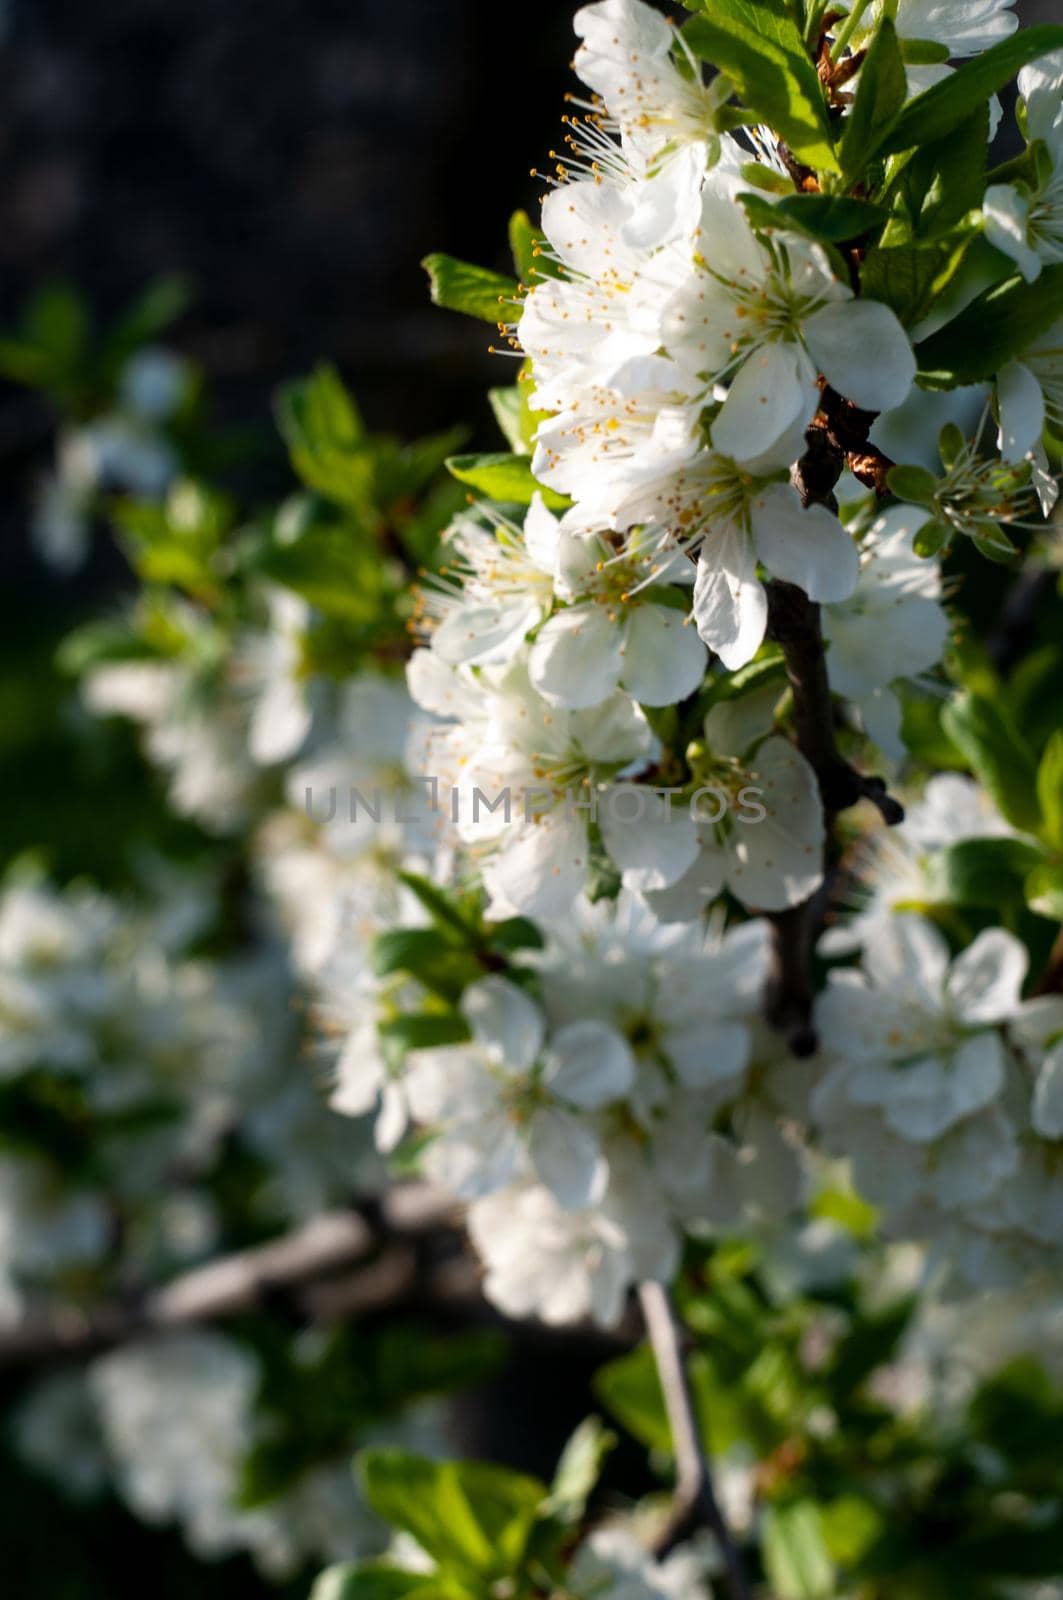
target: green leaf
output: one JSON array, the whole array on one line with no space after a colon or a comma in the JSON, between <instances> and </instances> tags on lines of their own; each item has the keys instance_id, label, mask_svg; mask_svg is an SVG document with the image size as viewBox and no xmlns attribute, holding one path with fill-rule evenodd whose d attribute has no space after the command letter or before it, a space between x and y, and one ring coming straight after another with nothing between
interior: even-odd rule
<instances>
[{"instance_id":1,"label":"green leaf","mask_svg":"<svg viewBox=\"0 0 1063 1600\"><path fill-rule=\"evenodd\" d=\"M894 25L887 17L880 23L860 72L854 102L844 125L845 129L839 149L839 159L843 172L851 179L865 170L903 108L907 97L907 79Z\"/></svg>"},{"instance_id":2,"label":"green leaf","mask_svg":"<svg viewBox=\"0 0 1063 1600\"><path fill-rule=\"evenodd\" d=\"M365 448L368 439L358 407L333 368L322 365L310 378L284 386L278 393L276 403L277 424L289 450L293 468L307 486L340 505L360 509L370 496L373 476L372 460Z\"/></svg>"},{"instance_id":3,"label":"green leaf","mask_svg":"<svg viewBox=\"0 0 1063 1600\"><path fill-rule=\"evenodd\" d=\"M514 917L496 924L487 924L486 929L491 946L496 949L507 952L512 952L524 949L541 949L544 945L543 935L533 922L523 917Z\"/></svg>"},{"instance_id":4,"label":"green leaf","mask_svg":"<svg viewBox=\"0 0 1063 1600\"><path fill-rule=\"evenodd\" d=\"M1042 836L1052 850L1063 850L1063 730L1057 730L1052 736L1042 756L1037 775L1037 792L1043 820Z\"/></svg>"},{"instance_id":5,"label":"green leaf","mask_svg":"<svg viewBox=\"0 0 1063 1600\"><path fill-rule=\"evenodd\" d=\"M519 316L519 286L515 280L441 253L434 253L424 258L422 265L429 276L432 301L437 305L495 324L514 322Z\"/></svg>"},{"instance_id":6,"label":"green leaf","mask_svg":"<svg viewBox=\"0 0 1063 1600\"><path fill-rule=\"evenodd\" d=\"M364 1451L357 1460L368 1503L383 1520L411 1534L430 1557L456 1574L497 1580L517 1573L533 1526L547 1493L545 1486L531 1478L491 1464L461 1461L434 1461L393 1448Z\"/></svg>"},{"instance_id":7,"label":"green leaf","mask_svg":"<svg viewBox=\"0 0 1063 1600\"><path fill-rule=\"evenodd\" d=\"M378 1563L342 1564L328 1569L317 1578L310 1592L309 1600L477 1600L470 1590L445 1574L428 1574L412 1572Z\"/></svg>"},{"instance_id":8,"label":"green leaf","mask_svg":"<svg viewBox=\"0 0 1063 1600\"><path fill-rule=\"evenodd\" d=\"M827 1552L831 1559L843 1566L852 1567L876 1541L886 1528L886 1515L869 1500L855 1494L845 1494L822 1506L819 1512L821 1528Z\"/></svg>"},{"instance_id":9,"label":"green leaf","mask_svg":"<svg viewBox=\"0 0 1063 1600\"><path fill-rule=\"evenodd\" d=\"M561 1455L544 1511L564 1523L572 1525L582 1522L591 1495L600 1477L603 1462L617 1444L616 1435L604 1427L599 1418L589 1417L579 1425L567 1442Z\"/></svg>"},{"instance_id":10,"label":"green leaf","mask_svg":"<svg viewBox=\"0 0 1063 1600\"><path fill-rule=\"evenodd\" d=\"M470 1035L463 1018L456 1014L424 1012L407 1014L380 1024L378 1030L381 1039L402 1054L415 1050L441 1048L467 1041Z\"/></svg>"},{"instance_id":11,"label":"green leaf","mask_svg":"<svg viewBox=\"0 0 1063 1600\"><path fill-rule=\"evenodd\" d=\"M494 388L488 391L488 399L497 424L512 452L519 455L529 453L529 443L524 434L524 410L520 388L516 385L506 388Z\"/></svg>"},{"instance_id":12,"label":"green leaf","mask_svg":"<svg viewBox=\"0 0 1063 1600\"><path fill-rule=\"evenodd\" d=\"M1021 897L1024 878L1043 861L1043 854L1037 847L1016 839L991 837L964 840L946 848L933 858L932 869L935 897L957 904L971 906L1000 907L1012 892Z\"/></svg>"},{"instance_id":13,"label":"green leaf","mask_svg":"<svg viewBox=\"0 0 1063 1600\"><path fill-rule=\"evenodd\" d=\"M963 692L945 708L942 720L947 735L962 753L1006 819L1021 830L1036 833L1042 822L1037 795L1037 768L1032 754L1019 733L990 700L970 692Z\"/></svg>"},{"instance_id":14,"label":"green leaf","mask_svg":"<svg viewBox=\"0 0 1063 1600\"><path fill-rule=\"evenodd\" d=\"M740 171L743 179L755 189L778 195L794 196L794 181L786 174L755 161L749 161L742 164Z\"/></svg>"},{"instance_id":15,"label":"green leaf","mask_svg":"<svg viewBox=\"0 0 1063 1600\"><path fill-rule=\"evenodd\" d=\"M519 210L511 216L508 229L509 244L520 283L525 286L531 286L536 278L562 276L561 268L548 252L548 247L541 231L535 228L525 211Z\"/></svg>"},{"instance_id":16,"label":"green leaf","mask_svg":"<svg viewBox=\"0 0 1063 1600\"><path fill-rule=\"evenodd\" d=\"M1063 265L1046 267L1032 285L1017 275L983 293L951 322L915 347L922 385L929 388L946 389L992 379L1010 361L1021 356L1031 343L1063 316Z\"/></svg>"},{"instance_id":17,"label":"green leaf","mask_svg":"<svg viewBox=\"0 0 1063 1600\"><path fill-rule=\"evenodd\" d=\"M768 1505L764 1513L761 1536L765 1570L776 1600L829 1600L834 1593L834 1567L827 1550L817 1508L811 1500L801 1500L785 1506Z\"/></svg>"},{"instance_id":18,"label":"green leaf","mask_svg":"<svg viewBox=\"0 0 1063 1600\"><path fill-rule=\"evenodd\" d=\"M1063 26L1043 25L1021 30L956 69L946 78L909 103L881 145L885 153L908 150L943 139L965 120L983 103L1006 86L1023 66L1063 46Z\"/></svg>"},{"instance_id":19,"label":"green leaf","mask_svg":"<svg viewBox=\"0 0 1063 1600\"><path fill-rule=\"evenodd\" d=\"M409 929L395 928L378 935L371 946L372 970L379 976L400 972L407 972L433 993L455 1002L468 986L482 976L482 969L465 946L458 948L446 943L437 929L413 928Z\"/></svg>"},{"instance_id":20,"label":"green leaf","mask_svg":"<svg viewBox=\"0 0 1063 1600\"><path fill-rule=\"evenodd\" d=\"M890 306L904 325L911 326L921 321L955 278L976 235L972 230L937 243L876 246L868 252L861 270L862 289L865 296Z\"/></svg>"},{"instance_id":21,"label":"green leaf","mask_svg":"<svg viewBox=\"0 0 1063 1600\"><path fill-rule=\"evenodd\" d=\"M904 63L910 65L934 65L947 63L950 59L949 47L934 40L904 38L899 41L900 54Z\"/></svg>"},{"instance_id":22,"label":"green leaf","mask_svg":"<svg viewBox=\"0 0 1063 1600\"><path fill-rule=\"evenodd\" d=\"M1046 862L1035 868L1026 879L1024 886L1024 897L1029 907L1035 914L1063 924L1063 865Z\"/></svg>"},{"instance_id":23,"label":"green leaf","mask_svg":"<svg viewBox=\"0 0 1063 1600\"><path fill-rule=\"evenodd\" d=\"M892 216L880 242L885 248L911 243L938 243L947 248L947 233L966 221L967 231L980 225L980 210L984 198L989 142L989 106L982 105L944 141L926 146L891 161L885 199Z\"/></svg>"},{"instance_id":24,"label":"green leaf","mask_svg":"<svg viewBox=\"0 0 1063 1600\"><path fill-rule=\"evenodd\" d=\"M456 933L464 942L475 944L479 936L479 928L467 919L448 897L446 893L421 875L403 870L395 875L415 896L438 926Z\"/></svg>"},{"instance_id":25,"label":"green leaf","mask_svg":"<svg viewBox=\"0 0 1063 1600\"><path fill-rule=\"evenodd\" d=\"M793 229L810 238L830 244L854 240L879 227L885 222L887 214L883 208L867 200L821 195L788 195L774 203L757 194L740 194L739 198L746 209L751 223L757 229Z\"/></svg>"},{"instance_id":26,"label":"green leaf","mask_svg":"<svg viewBox=\"0 0 1063 1600\"><path fill-rule=\"evenodd\" d=\"M546 505L555 510L566 509L570 503L567 499L539 483L532 475L530 463L527 457L515 454L494 453L451 457L446 464L453 477L495 500L520 505L529 505L535 493L540 493Z\"/></svg>"},{"instance_id":27,"label":"green leaf","mask_svg":"<svg viewBox=\"0 0 1063 1600\"><path fill-rule=\"evenodd\" d=\"M903 500L919 505L928 506L932 503L938 488L938 478L927 469L916 465L899 465L890 469L887 478L887 483L891 492Z\"/></svg>"},{"instance_id":28,"label":"green leaf","mask_svg":"<svg viewBox=\"0 0 1063 1600\"><path fill-rule=\"evenodd\" d=\"M795 22L782 0L715 0L711 14L698 16L684 26L684 37L693 52L733 80L743 104L777 132L797 157L823 172L839 172L824 92Z\"/></svg>"},{"instance_id":29,"label":"green leaf","mask_svg":"<svg viewBox=\"0 0 1063 1600\"><path fill-rule=\"evenodd\" d=\"M828 1378L831 1394L841 1401L847 1401L871 1376L876 1370L891 1360L912 1320L917 1304L915 1298L905 1298L887 1307L877 1314L856 1319L852 1327L839 1342L831 1357Z\"/></svg>"},{"instance_id":30,"label":"green leaf","mask_svg":"<svg viewBox=\"0 0 1063 1600\"><path fill-rule=\"evenodd\" d=\"M613 1416L646 1448L665 1453L671 1453L672 1439L658 1374L652 1354L645 1346L602 1366L594 1376L593 1385L595 1393Z\"/></svg>"},{"instance_id":31,"label":"green leaf","mask_svg":"<svg viewBox=\"0 0 1063 1600\"><path fill-rule=\"evenodd\" d=\"M923 525L917 533L913 542L913 551L921 559L934 559L949 547L952 537L952 529L946 524L936 520L931 520Z\"/></svg>"},{"instance_id":32,"label":"green leaf","mask_svg":"<svg viewBox=\"0 0 1063 1600\"><path fill-rule=\"evenodd\" d=\"M157 339L189 308L193 297L190 283L185 277L174 274L157 279L146 288L122 314L108 332L105 347L108 353L119 359L147 343Z\"/></svg>"}]
</instances>

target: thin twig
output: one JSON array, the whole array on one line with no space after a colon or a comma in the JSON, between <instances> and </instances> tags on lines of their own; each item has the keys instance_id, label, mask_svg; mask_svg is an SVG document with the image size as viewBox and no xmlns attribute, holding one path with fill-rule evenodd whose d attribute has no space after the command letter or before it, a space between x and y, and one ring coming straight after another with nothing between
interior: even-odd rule
<instances>
[{"instance_id":1,"label":"thin twig","mask_svg":"<svg viewBox=\"0 0 1063 1600\"><path fill-rule=\"evenodd\" d=\"M368 1274L370 1262L379 1278L381 1252L395 1239L414 1238L431 1228L440 1229L453 1219L453 1203L430 1191L411 1200L406 1187L400 1186L387 1201L387 1212L377 1230L356 1210L324 1212L308 1223L265 1244L226 1255L180 1275L162 1288L87 1309L65 1304L46 1306L0 1334L0 1370L91 1355L138 1337L215 1321L257 1308L280 1294L298 1301L311 1287L357 1266ZM375 1299L368 1291L367 1304Z\"/></svg>"},{"instance_id":2,"label":"thin twig","mask_svg":"<svg viewBox=\"0 0 1063 1600\"><path fill-rule=\"evenodd\" d=\"M828 883L833 851L833 823L837 814L865 799L877 808L887 826L903 822L904 811L880 777L861 773L842 757L836 742L834 709L819 607L796 585L776 580L768 583L768 634L781 648L792 693L796 743L816 775L828 830L824 858L824 884ZM812 953L828 907L829 895L822 888L800 906L772 915L772 964L766 1000L768 1021L787 1036L793 1053L807 1057L817 1048L812 1019L814 992L811 973ZM860 410L825 386L820 411L806 437L806 452L791 474L804 506L821 505L837 510L834 490L846 465L868 468L870 455L878 456L868 442L875 415Z\"/></svg>"},{"instance_id":3,"label":"thin twig","mask_svg":"<svg viewBox=\"0 0 1063 1600\"><path fill-rule=\"evenodd\" d=\"M573 1337L608 1353L631 1348L639 1336L634 1316L606 1334L587 1323L557 1331L535 1320L505 1318L484 1300L480 1270L465 1250L459 1209L451 1198L422 1184L401 1184L387 1193L368 1216L355 1211L332 1211L264 1245L233 1253L182 1274L160 1289L86 1308L63 1302L40 1307L0 1334L0 1372L87 1359L134 1340L216 1322L279 1301L308 1324L331 1325L386 1313L481 1319L501 1327L525 1344L550 1346Z\"/></svg>"},{"instance_id":4,"label":"thin twig","mask_svg":"<svg viewBox=\"0 0 1063 1600\"><path fill-rule=\"evenodd\" d=\"M708 1527L716 1539L724 1564L726 1583L732 1600L752 1600L741 1554L721 1510L715 1492L709 1463L702 1445L682 1342L682 1334L666 1287L652 1280L640 1286L639 1297L662 1389L672 1436L676 1466L676 1485L671 1517L657 1544L656 1553L663 1557L700 1526Z\"/></svg>"}]
</instances>

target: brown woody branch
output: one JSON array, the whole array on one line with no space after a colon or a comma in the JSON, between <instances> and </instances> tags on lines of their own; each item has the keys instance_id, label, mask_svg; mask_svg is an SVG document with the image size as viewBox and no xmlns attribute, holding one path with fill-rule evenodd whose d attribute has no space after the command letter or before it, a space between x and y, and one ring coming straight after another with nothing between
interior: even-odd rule
<instances>
[{"instance_id":1,"label":"brown woody branch","mask_svg":"<svg viewBox=\"0 0 1063 1600\"><path fill-rule=\"evenodd\" d=\"M768 635L781 646L792 693L796 743L816 775L827 823L824 886L804 904L773 916L773 956L767 1000L768 1019L787 1036L795 1055L812 1054L817 1045L811 1019L814 994L811 977L812 951L827 908L833 822L837 814L866 799L877 808L888 826L903 821L904 809L889 793L883 778L861 773L842 756L837 746L834 709L818 606L797 586L775 580L768 584ZM825 386L820 411L806 437L806 452L792 474L803 505L821 504L836 510L835 488L846 466L860 469L860 476L882 492L890 462L868 442L875 415L861 411Z\"/></svg>"},{"instance_id":2,"label":"brown woody branch","mask_svg":"<svg viewBox=\"0 0 1063 1600\"><path fill-rule=\"evenodd\" d=\"M609 1333L587 1326L555 1330L532 1320L517 1322L499 1316L483 1298L479 1268L464 1248L460 1211L451 1200L424 1185L408 1184L389 1190L371 1219L354 1210L329 1212L265 1245L226 1256L180 1275L162 1289L88 1309L66 1304L47 1306L0 1333L0 1372L86 1359L136 1339L214 1323L279 1301L307 1323L334 1325L387 1312L482 1318L501 1324L527 1344L549 1345L574 1337L599 1345L605 1353L630 1347L638 1336L630 1318Z\"/></svg>"},{"instance_id":3,"label":"brown woody branch","mask_svg":"<svg viewBox=\"0 0 1063 1600\"><path fill-rule=\"evenodd\" d=\"M723 1560L726 1585L732 1600L752 1600L740 1552L717 1501L710 1465L702 1443L683 1345L683 1336L666 1287L650 1280L640 1287L639 1298L658 1373L671 1432L676 1466L676 1484L669 1520L654 1545L658 1558L666 1555L700 1527L706 1527L713 1533Z\"/></svg>"},{"instance_id":4,"label":"brown woody branch","mask_svg":"<svg viewBox=\"0 0 1063 1600\"><path fill-rule=\"evenodd\" d=\"M387 1197L386 1236L375 1230L357 1210L325 1212L301 1227L266 1244L225 1256L182 1274L164 1288L89 1309L66 1305L47 1307L0 1334L0 1370L91 1355L136 1338L218 1320L256 1309L279 1296L310 1305L323 1284L358 1265L364 1274L363 1310L370 1307L374 1275L380 1276L382 1259L393 1263L403 1246L392 1241L416 1239L426 1228L444 1226L452 1206L433 1196L432 1206L419 1214L411 1199L413 1191L400 1187Z\"/></svg>"}]
</instances>

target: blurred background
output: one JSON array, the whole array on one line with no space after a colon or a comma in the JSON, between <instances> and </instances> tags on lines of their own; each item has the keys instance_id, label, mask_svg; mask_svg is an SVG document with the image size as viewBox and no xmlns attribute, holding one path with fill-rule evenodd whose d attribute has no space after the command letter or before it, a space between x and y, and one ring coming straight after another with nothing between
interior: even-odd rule
<instances>
[{"instance_id":1,"label":"blurred background","mask_svg":"<svg viewBox=\"0 0 1063 1600\"><path fill-rule=\"evenodd\" d=\"M507 271L506 222L516 206L534 213L541 186L529 174L557 140L572 48L571 0L519 7L492 0L45 0L0 0L0 369L12 371L9 347L32 295L68 283L93 327L112 326L150 284L178 277L164 339L203 375L206 432L239 443L226 470L245 504L284 494L292 480L272 419L273 389L325 359L335 364L360 401L369 428L412 436L466 421L475 449L499 447L484 391L511 378L487 353L488 329L431 307L420 259L435 249ZM130 818L116 807L115 771L139 772L131 737L99 730L71 745L66 685L54 665L58 640L133 584L113 540L93 540L82 564L45 563L30 534L44 479L56 460L56 409L46 389L0 379L0 760L4 765L0 855L6 861L46 837L58 879L82 870L113 883ZM114 1507L77 1512L0 1454L6 1532L0 1557L14 1592L39 1600L110 1600L139 1593L146 1574L159 1596L256 1596L267 1592L243 1558L207 1569L190 1560L177 1534L153 1534ZM552 1350L527 1353L539 1380L530 1385L519 1364L478 1418L475 1446L536 1467L557 1449L596 1354L582 1363L566 1351L564 1381L550 1382ZM1059 0L1019 0L1023 21L1059 20ZM34 1568L45 1523L61 1556L43 1580ZM132 775L120 804L139 804Z\"/></svg>"}]
</instances>

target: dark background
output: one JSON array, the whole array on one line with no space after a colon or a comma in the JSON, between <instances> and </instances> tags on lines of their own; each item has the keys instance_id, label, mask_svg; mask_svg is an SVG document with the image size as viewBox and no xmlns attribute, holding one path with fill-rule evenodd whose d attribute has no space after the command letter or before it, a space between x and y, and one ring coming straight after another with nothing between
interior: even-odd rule
<instances>
[{"instance_id":1,"label":"dark background","mask_svg":"<svg viewBox=\"0 0 1063 1600\"><path fill-rule=\"evenodd\" d=\"M116 314L151 280L176 271L191 279L194 302L168 340L203 365L223 422L269 428L272 387L328 358L355 389L370 425L406 435L468 420L481 447L498 447L482 394L489 382L509 382L512 372L487 355L488 329L431 307L419 258L434 248L508 270L505 223L517 205L534 211L540 187L528 174L557 140L571 54L573 0L322 0L0 0L0 331L10 327L31 290L57 277L75 282L104 320ZM64 692L50 664L57 638L77 616L97 612L123 580L120 559L105 546L75 578L58 578L37 562L27 544L29 493L52 454L55 418L37 395L0 383L0 751L12 768L0 780L5 809L23 793L28 838L56 784L33 780L42 730ZM204 1571L187 1558L176 1535L152 1535L115 1509L71 1514L46 1487L16 1473L0 1449L0 1565L24 1600L134 1600L146 1577L159 1599L246 1600L265 1593L243 1559ZM477 1417L475 1446L543 1470L566 1427L586 1410L591 1355L543 1351L525 1356ZM35 685L25 730L12 732L9 681ZM108 815L106 795L81 773L72 776L86 809ZM1025 21L1059 19L1061 0L1028 0L1018 8ZM56 761L68 749L56 733Z\"/></svg>"},{"instance_id":2,"label":"dark background","mask_svg":"<svg viewBox=\"0 0 1063 1600\"><path fill-rule=\"evenodd\" d=\"M534 208L540 188L528 173L556 139L572 45L570 0L520 7L493 0L6 0L0 69L0 323L8 327L31 286L60 276L76 282L103 316L117 312L149 281L166 272L187 274L196 298L173 341L204 364L227 421L268 421L269 389L327 356L354 385L371 425L410 433L482 416L484 381L509 381L510 373L486 355L489 331L430 308L420 258L431 248L506 267L506 219L517 205ZM6 389L0 397L0 463L8 507L42 432L39 409L28 396Z\"/></svg>"},{"instance_id":3,"label":"dark background","mask_svg":"<svg viewBox=\"0 0 1063 1600\"><path fill-rule=\"evenodd\" d=\"M430 307L419 259L432 248L506 268L505 221L518 204L534 211L540 187L529 173L557 140L573 45L571 0L520 5L504 0L0 0L0 327L8 327L31 287L59 276L77 283L103 317L116 312L152 279L172 271L188 275L196 298L173 340L204 365L225 421L267 424L271 387L325 357L336 362L357 391L371 425L411 434L466 419L492 442L482 390L510 374L486 355L489 331ZM0 387L0 530L4 570L31 582L32 564L16 555L26 532L22 498L49 446L48 420L38 401ZM1059 0L1019 0L1026 22L1059 16Z\"/></svg>"}]
</instances>

